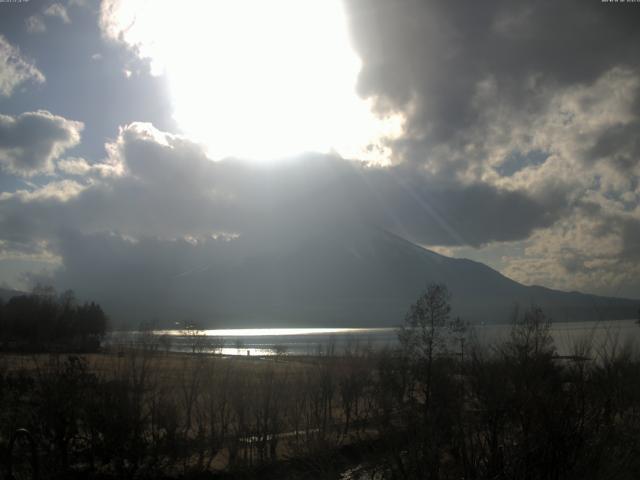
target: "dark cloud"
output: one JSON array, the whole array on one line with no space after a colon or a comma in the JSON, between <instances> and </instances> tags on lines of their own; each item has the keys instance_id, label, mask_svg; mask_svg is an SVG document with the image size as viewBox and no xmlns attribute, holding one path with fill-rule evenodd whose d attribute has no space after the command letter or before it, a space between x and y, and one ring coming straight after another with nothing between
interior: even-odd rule
<instances>
[{"instance_id":1,"label":"dark cloud","mask_svg":"<svg viewBox=\"0 0 640 480\"><path fill-rule=\"evenodd\" d=\"M640 119L626 124L614 125L604 131L596 140L593 145L587 152L585 157L589 161L594 162L601 161L610 162L616 168L626 172L632 171L640 162Z\"/></svg>"},{"instance_id":2,"label":"dark cloud","mask_svg":"<svg viewBox=\"0 0 640 480\"><path fill-rule=\"evenodd\" d=\"M467 185L434 179L425 174L418 173L410 167L398 167L383 172L375 185L378 202L371 210L372 215L382 219L387 227L420 243L432 245L465 245L478 246L494 241L511 241L527 238L534 229L551 225L565 209L567 199L560 196L540 201L534 199L523 192L502 190L484 183L475 183Z\"/></svg>"},{"instance_id":3,"label":"dark cloud","mask_svg":"<svg viewBox=\"0 0 640 480\"><path fill-rule=\"evenodd\" d=\"M363 61L359 82L360 93L377 99L379 108L397 110L408 114L407 139L426 145L451 141L483 116L473 101L479 84L489 79L495 82L502 99L517 108L536 109L541 107L535 93L543 84L557 88L568 85L591 83L611 68L623 66L637 68L640 61L636 47L640 42L640 32L637 28L640 12L634 5L612 6L598 0L557 2L549 0L521 3L498 0L482 2L464 1L452 2L402 0L347 0L351 21L353 42Z\"/></svg>"},{"instance_id":4,"label":"dark cloud","mask_svg":"<svg viewBox=\"0 0 640 480\"><path fill-rule=\"evenodd\" d=\"M83 126L81 122L72 121L45 111L23 113L17 116L0 115L0 165L10 172L28 176L40 172L50 172L53 168L53 161L70 148L78 144Z\"/></svg>"}]
</instances>

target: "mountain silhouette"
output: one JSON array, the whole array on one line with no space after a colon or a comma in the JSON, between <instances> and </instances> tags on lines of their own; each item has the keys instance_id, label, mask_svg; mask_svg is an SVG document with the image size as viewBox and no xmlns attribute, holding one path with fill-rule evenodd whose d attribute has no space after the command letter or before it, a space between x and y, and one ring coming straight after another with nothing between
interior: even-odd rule
<instances>
[{"instance_id":1,"label":"mountain silhouette","mask_svg":"<svg viewBox=\"0 0 640 480\"><path fill-rule=\"evenodd\" d=\"M267 239L261 245L244 248L239 244L207 266L186 273L173 280L169 295L163 301L163 312L156 312L157 317L188 318L207 326L392 326L401 323L409 306L430 283L445 283L452 294L453 314L471 322L499 323L509 321L516 307L526 308L533 304L541 307L557 321L601 320L635 318L640 301L559 291L537 286L525 286L508 278L484 264L466 259L450 258L421 247L384 230L362 224L337 224L330 227L312 230L287 238Z\"/></svg>"}]
</instances>

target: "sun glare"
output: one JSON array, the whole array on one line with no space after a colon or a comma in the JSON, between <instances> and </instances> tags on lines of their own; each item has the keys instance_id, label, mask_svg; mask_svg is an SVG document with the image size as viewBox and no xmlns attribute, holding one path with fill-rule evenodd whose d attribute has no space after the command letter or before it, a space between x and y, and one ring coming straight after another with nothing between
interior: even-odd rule
<instances>
[{"instance_id":1,"label":"sun glare","mask_svg":"<svg viewBox=\"0 0 640 480\"><path fill-rule=\"evenodd\" d=\"M129 2L122 2L110 12L112 26L120 31L125 41L137 46L141 55L150 58L155 73L166 73L170 85L175 119L185 133L206 146L211 157L217 159L230 156L256 160L268 160L308 151L323 152L336 151L340 156L384 163L390 154L384 140L398 135L402 126L399 116L380 118L372 113L370 103L356 95L355 88L361 64L350 43L344 9L340 0L249 0L164 2Z\"/></svg>"}]
</instances>

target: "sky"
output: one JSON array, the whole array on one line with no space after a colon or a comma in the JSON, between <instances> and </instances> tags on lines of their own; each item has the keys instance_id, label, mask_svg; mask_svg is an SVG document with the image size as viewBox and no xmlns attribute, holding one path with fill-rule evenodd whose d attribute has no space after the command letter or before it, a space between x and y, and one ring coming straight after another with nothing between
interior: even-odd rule
<instances>
[{"instance_id":1,"label":"sky","mask_svg":"<svg viewBox=\"0 0 640 480\"><path fill-rule=\"evenodd\" d=\"M520 283L615 296L640 298L640 3L609 3L598 0L482 1L376 0L268 1L65 0L0 3L0 285L23 290L39 281L75 289L104 270L119 272L142 271L149 277L180 275L190 266L208 265L216 243L250 239L256 243L286 241L316 226L363 220L442 254L479 260Z\"/></svg>"}]
</instances>

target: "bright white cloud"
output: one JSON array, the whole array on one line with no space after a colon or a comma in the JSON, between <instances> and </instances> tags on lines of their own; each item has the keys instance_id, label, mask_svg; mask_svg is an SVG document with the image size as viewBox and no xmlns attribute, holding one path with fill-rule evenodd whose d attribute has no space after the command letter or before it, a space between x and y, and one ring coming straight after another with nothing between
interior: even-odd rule
<instances>
[{"instance_id":1,"label":"bright white cloud","mask_svg":"<svg viewBox=\"0 0 640 480\"><path fill-rule=\"evenodd\" d=\"M79 176L84 176L90 172L91 168L87 161L82 158L74 157L70 157L57 162L57 169L63 173L70 175Z\"/></svg>"},{"instance_id":2,"label":"bright white cloud","mask_svg":"<svg viewBox=\"0 0 640 480\"><path fill-rule=\"evenodd\" d=\"M18 48L10 44L3 35L0 34L0 96L10 97L15 89L22 84L28 81L36 83L43 83L45 78L32 61L24 57Z\"/></svg>"},{"instance_id":3,"label":"bright white cloud","mask_svg":"<svg viewBox=\"0 0 640 480\"><path fill-rule=\"evenodd\" d=\"M40 10L40 12L28 17L25 21L27 32L33 34L37 34L46 32L48 19L56 19L65 24L71 24L71 19L69 15L69 9L73 7L88 7L86 0L68 0L63 3L58 2L52 3Z\"/></svg>"},{"instance_id":4,"label":"bright white cloud","mask_svg":"<svg viewBox=\"0 0 640 480\"><path fill-rule=\"evenodd\" d=\"M47 16L59 18L63 23L67 24L71 23L66 7L59 3L53 3L43 10L43 14Z\"/></svg>"},{"instance_id":5,"label":"bright white cloud","mask_svg":"<svg viewBox=\"0 0 640 480\"><path fill-rule=\"evenodd\" d=\"M17 199L23 202L46 202L50 201L59 202L66 202L75 197L84 190L87 186L71 180L64 180L60 181L54 181L47 183L41 187L31 190L21 190L11 193L0 193L0 201L4 200Z\"/></svg>"},{"instance_id":6,"label":"bright white cloud","mask_svg":"<svg viewBox=\"0 0 640 480\"><path fill-rule=\"evenodd\" d=\"M123 174L124 168L122 164L118 161L113 162L108 159L104 162L89 164L85 159L77 157L70 157L57 161L56 166L57 170L62 173L67 175L79 177L84 176L101 178L116 177Z\"/></svg>"},{"instance_id":7,"label":"bright white cloud","mask_svg":"<svg viewBox=\"0 0 640 480\"><path fill-rule=\"evenodd\" d=\"M101 23L104 34L109 38L125 42L144 58L150 58L154 74L166 73L172 94L175 120L188 135L206 145L212 157L238 156L258 160L290 155L306 151L328 152L333 150L343 156L382 162L389 160L390 152L384 139L397 136L401 129L400 117L377 118L371 111L371 105L357 96L355 89L361 63L350 45L345 17L340 1L306 2L279 0L271 2L241 0L213 2L193 0L178 5L169 1L133 1L110 0L102 2ZM175 35L165 35L169 23Z\"/></svg>"}]
</instances>

